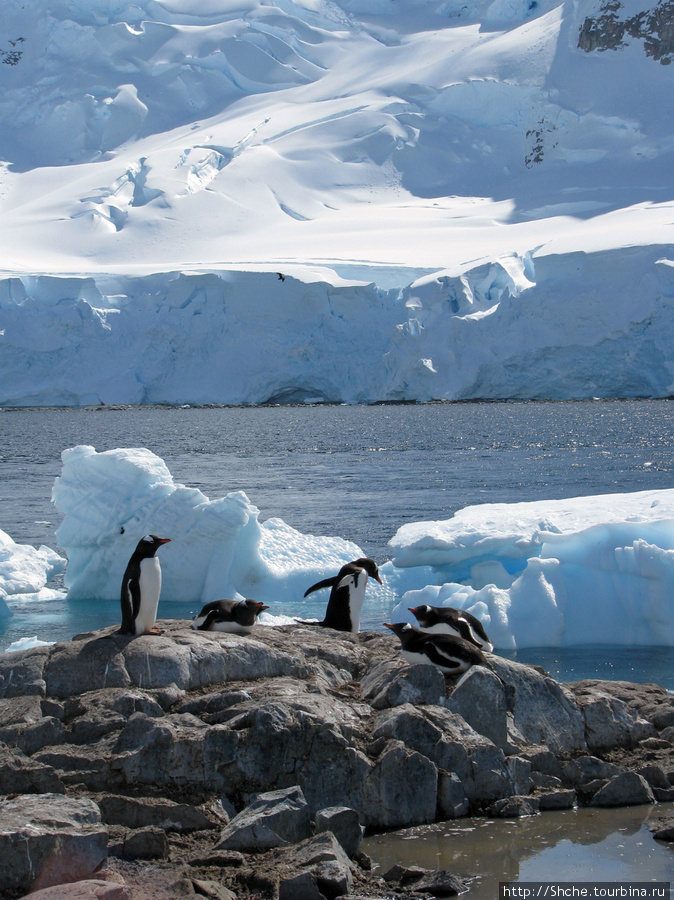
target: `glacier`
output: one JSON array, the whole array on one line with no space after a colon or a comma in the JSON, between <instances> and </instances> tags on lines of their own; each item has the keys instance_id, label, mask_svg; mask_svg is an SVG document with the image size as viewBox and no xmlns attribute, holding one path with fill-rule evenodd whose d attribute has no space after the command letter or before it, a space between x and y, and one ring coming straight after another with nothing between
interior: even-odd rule
<instances>
[{"instance_id":1,"label":"glacier","mask_svg":"<svg viewBox=\"0 0 674 900\"><path fill-rule=\"evenodd\" d=\"M380 402L669 396L674 394L674 136L671 107L672 73L671 4L663 0L477 0L469 5L458 0L241 0L35 1L5 0L0 28L0 241L0 407Z\"/></svg>"}]
</instances>

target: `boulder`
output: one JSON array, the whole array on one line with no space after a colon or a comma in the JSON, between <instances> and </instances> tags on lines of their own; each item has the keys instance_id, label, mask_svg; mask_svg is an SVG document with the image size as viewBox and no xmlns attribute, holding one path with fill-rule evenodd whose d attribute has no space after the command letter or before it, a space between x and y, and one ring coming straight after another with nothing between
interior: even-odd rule
<instances>
[{"instance_id":1,"label":"boulder","mask_svg":"<svg viewBox=\"0 0 674 900\"><path fill-rule=\"evenodd\" d=\"M360 823L357 810L346 807L329 807L317 812L315 817L314 830L317 835L327 830L334 835L348 856L352 857L359 853L363 842L364 828Z\"/></svg>"},{"instance_id":2,"label":"boulder","mask_svg":"<svg viewBox=\"0 0 674 900\"><path fill-rule=\"evenodd\" d=\"M581 682L569 687L581 708L585 722L585 735L588 749L594 753L621 747L632 747L642 740L655 735L655 727L643 718L623 700L615 696L605 688L605 682Z\"/></svg>"},{"instance_id":3,"label":"boulder","mask_svg":"<svg viewBox=\"0 0 674 900\"><path fill-rule=\"evenodd\" d=\"M155 826L149 826L132 830L126 836L123 843L122 854L126 859L166 859L169 855L169 846L166 834L162 829Z\"/></svg>"},{"instance_id":4,"label":"boulder","mask_svg":"<svg viewBox=\"0 0 674 900\"><path fill-rule=\"evenodd\" d=\"M470 804L460 779L456 774L442 771L439 773L438 792L438 813L441 820L458 818L469 815Z\"/></svg>"},{"instance_id":5,"label":"boulder","mask_svg":"<svg viewBox=\"0 0 674 900\"><path fill-rule=\"evenodd\" d=\"M539 669L492 655L490 658L496 672L510 688L511 702L508 707L512 715L512 724L518 737L527 744L543 745L554 754L574 752L586 749L585 734L585 721L576 699L571 692Z\"/></svg>"},{"instance_id":6,"label":"boulder","mask_svg":"<svg viewBox=\"0 0 674 900\"><path fill-rule=\"evenodd\" d=\"M399 662L388 661L378 666L362 680L363 697L369 701L374 709L383 709L407 703L415 705L433 704L440 705L444 702L446 693L446 682L443 674L435 666L421 665L401 667Z\"/></svg>"},{"instance_id":7,"label":"boulder","mask_svg":"<svg viewBox=\"0 0 674 900\"><path fill-rule=\"evenodd\" d=\"M27 757L19 750L0 743L0 796L15 793L23 794L28 793L42 794L47 793L65 793L65 787L53 768L34 759Z\"/></svg>"},{"instance_id":8,"label":"boulder","mask_svg":"<svg viewBox=\"0 0 674 900\"><path fill-rule=\"evenodd\" d=\"M452 691L445 703L446 708L459 715L478 733L486 737L502 750L507 751L510 745L508 733L508 711L505 687L496 675L487 668L473 666Z\"/></svg>"},{"instance_id":9,"label":"boulder","mask_svg":"<svg viewBox=\"0 0 674 900\"><path fill-rule=\"evenodd\" d=\"M24 795L0 802L0 882L7 891L26 892L90 877L107 858L108 831L102 824L98 807L89 799L75 799L56 794Z\"/></svg>"},{"instance_id":10,"label":"boulder","mask_svg":"<svg viewBox=\"0 0 674 900\"><path fill-rule=\"evenodd\" d=\"M53 887L44 888L25 895L24 900L134 900L134 895L131 889L121 884L95 879L90 879L71 883L63 884Z\"/></svg>"},{"instance_id":11,"label":"boulder","mask_svg":"<svg viewBox=\"0 0 674 900\"><path fill-rule=\"evenodd\" d=\"M102 821L110 825L118 825L133 829L154 826L168 832L186 833L213 828L217 825L200 810L190 805L177 803L170 800L156 797L140 798L108 794L95 796L95 800L100 810Z\"/></svg>"},{"instance_id":12,"label":"boulder","mask_svg":"<svg viewBox=\"0 0 674 900\"><path fill-rule=\"evenodd\" d=\"M654 796L646 779L634 772L625 772L611 778L608 783L598 790L592 798L590 805L601 807L626 806L630 805L649 804L654 802Z\"/></svg>"},{"instance_id":13,"label":"boulder","mask_svg":"<svg viewBox=\"0 0 674 900\"><path fill-rule=\"evenodd\" d=\"M309 807L300 787L294 786L290 788L264 793L229 822L222 831L215 849L247 851L261 851L291 843L297 843L310 836L312 830Z\"/></svg>"}]
</instances>

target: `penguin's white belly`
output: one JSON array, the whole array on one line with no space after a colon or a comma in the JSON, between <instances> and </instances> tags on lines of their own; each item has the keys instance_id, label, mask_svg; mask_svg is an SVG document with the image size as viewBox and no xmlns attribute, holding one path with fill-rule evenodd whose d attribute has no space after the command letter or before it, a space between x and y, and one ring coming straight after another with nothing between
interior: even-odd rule
<instances>
[{"instance_id":1,"label":"penguin's white belly","mask_svg":"<svg viewBox=\"0 0 674 900\"><path fill-rule=\"evenodd\" d=\"M154 628L156 621L156 617L161 587L161 569L157 557L144 558L140 564L140 577L139 581L140 595L140 606L135 623L135 634L142 634Z\"/></svg>"},{"instance_id":2,"label":"penguin's white belly","mask_svg":"<svg viewBox=\"0 0 674 900\"><path fill-rule=\"evenodd\" d=\"M368 579L367 573L361 572L356 579L351 574L343 579L338 586L348 585L349 616L351 623L351 629L352 633L359 633L360 627L360 619L365 597L365 590Z\"/></svg>"},{"instance_id":3,"label":"penguin's white belly","mask_svg":"<svg viewBox=\"0 0 674 900\"><path fill-rule=\"evenodd\" d=\"M447 623L435 623L434 625L426 627L423 630L429 633L441 633L448 634L459 637L462 637L461 633L454 627ZM483 650L489 652L493 651L493 644L486 642L480 636L476 634L471 624L465 620L461 620L465 622L472 637L474 642Z\"/></svg>"},{"instance_id":4,"label":"penguin's white belly","mask_svg":"<svg viewBox=\"0 0 674 900\"><path fill-rule=\"evenodd\" d=\"M445 622L440 623L436 623L430 626L424 627L423 630L429 633L448 634L459 637L460 635L458 630Z\"/></svg>"}]
</instances>

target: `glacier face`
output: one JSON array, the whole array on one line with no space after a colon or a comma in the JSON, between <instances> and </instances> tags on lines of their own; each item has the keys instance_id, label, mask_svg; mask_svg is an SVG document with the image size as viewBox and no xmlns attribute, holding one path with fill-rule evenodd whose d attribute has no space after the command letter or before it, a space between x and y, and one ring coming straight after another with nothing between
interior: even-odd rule
<instances>
[{"instance_id":1,"label":"glacier face","mask_svg":"<svg viewBox=\"0 0 674 900\"><path fill-rule=\"evenodd\" d=\"M356 403L517 398L662 397L674 393L674 247L645 247L591 254L578 253L534 259L511 256L454 275L444 272L426 276L401 289L380 290L375 284L340 280L305 282L296 277L260 272L155 275L138 278L17 278L0 281L0 403L4 406L58 406L160 404L247 404L304 402Z\"/></svg>"},{"instance_id":2,"label":"glacier face","mask_svg":"<svg viewBox=\"0 0 674 900\"><path fill-rule=\"evenodd\" d=\"M0 243L0 406L190 403L345 402L668 396L672 391L672 262L674 258L674 134L671 109L671 0L481 0L467 5L463 0L283 0L140 0L136 3L6 0L0 31Z\"/></svg>"}]
</instances>

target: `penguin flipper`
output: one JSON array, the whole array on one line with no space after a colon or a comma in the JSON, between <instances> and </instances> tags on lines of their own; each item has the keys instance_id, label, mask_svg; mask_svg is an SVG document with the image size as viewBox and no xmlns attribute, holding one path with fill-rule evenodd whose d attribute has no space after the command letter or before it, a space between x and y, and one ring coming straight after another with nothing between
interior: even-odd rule
<instances>
[{"instance_id":1,"label":"penguin flipper","mask_svg":"<svg viewBox=\"0 0 674 900\"><path fill-rule=\"evenodd\" d=\"M135 621L139 613L141 600L138 579L131 574L127 573L124 579L121 594L122 622L120 630L120 634L135 634Z\"/></svg>"},{"instance_id":2,"label":"penguin flipper","mask_svg":"<svg viewBox=\"0 0 674 900\"><path fill-rule=\"evenodd\" d=\"M308 596L309 594L324 588L334 586L337 581L338 576L334 576L323 580L315 584L306 590L304 594L304 597Z\"/></svg>"},{"instance_id":3,"label":"penguin flipper","mask_svg":"<svg viewBox=\"0 0 674 900\"><path fill-rule=\"evenodd\" d=\"M211 630L213 623L217 620L218 616L218 609L211 608L207 613L205 617L203 622L198 626L196 630L202 630L207 631ZM204 610L202 610L203 615Z\"/></svg>"}]
</instances>

